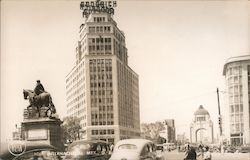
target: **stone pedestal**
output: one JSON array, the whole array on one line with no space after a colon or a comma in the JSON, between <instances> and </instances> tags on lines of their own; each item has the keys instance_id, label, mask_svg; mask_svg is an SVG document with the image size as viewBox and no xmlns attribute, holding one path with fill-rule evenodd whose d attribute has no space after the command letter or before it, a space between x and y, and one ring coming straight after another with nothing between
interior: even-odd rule
<instances>
[{"instance_id":1,"label":"stone pedestal","mask_svg":"<svg viewBox=\"0 0 250 160\"><path fill-rule=\"evenodd\" d=\"M63 151L64 147L63 142L62 144L62 139L61 137L62 133L60 125L62 124L62 121L59 119L51 119L47 117L45 118L29 119L25 119L21 124L21 135L23 140L37 142L42 143L49 144L55 147L60 151Z\"/></svg>"}]
</instances>

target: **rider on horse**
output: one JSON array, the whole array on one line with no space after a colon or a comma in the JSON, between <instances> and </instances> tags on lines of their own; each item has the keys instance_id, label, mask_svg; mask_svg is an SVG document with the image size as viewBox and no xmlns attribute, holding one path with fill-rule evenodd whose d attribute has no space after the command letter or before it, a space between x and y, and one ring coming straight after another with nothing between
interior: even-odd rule
<instances>
[{"instance_id":1,"label":"rider on horse","mask_svg":"<svg viewBox=\"0 0 250 160\"><path fill-rule=\"evenodd\" d=\"M41 93L45 92L43 85L40 83L40 80L37 80L37 83L35 88L34 91L36 95L40 95Z\"/></svg>"},{"instance_id":2,"label":"rider on horse","mask_svg":"<svg viewBox=\"0 0 250 160\"><path fill-rule=\"evenodd\" d=\"M34 107L38 108L37 109L38 114L39 112L39 118L40 116L40 110L42 107L46 107L49 109L46 111L46 115L48 110L49 110L53 113L56 113L56 110L54 105L52 101L52 99L49 93L45 91L43 86L40 82L40 80L37 80L37 83L35 88L34 91L30 90L25 90L23 91L24 97L24 99L28 99L26 98L28 97L30 104L27 108Z\"/></svg>"}]
</instances>

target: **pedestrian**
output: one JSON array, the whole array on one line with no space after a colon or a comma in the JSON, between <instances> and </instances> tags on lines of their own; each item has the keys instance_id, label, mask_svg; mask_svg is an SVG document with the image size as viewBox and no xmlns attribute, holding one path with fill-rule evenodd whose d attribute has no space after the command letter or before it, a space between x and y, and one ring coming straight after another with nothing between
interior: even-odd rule
<instances>
[{"instance_id":1,"label":"pedestrian","mask_svg":"<svg viewBox=\"0 0 250 160\"><path fill-rule=\"evenodd\" d=\"M196 160L197 155L195 150L194 147L190 147L190 148L187 152L187 154L185 158L183 159L186 160Z\"/></svg>"},{"instance_id":2,"label":"pedestrian","mask_svg":"<svg viewBox=\"0 0 250 160\"><path fill-rule=\"evenodd\" d=\"M212 156L210 150L209 152L209 147L207 146L206 145L203 159L206 160L212 160Z\"/></svg>"}]
</instances>

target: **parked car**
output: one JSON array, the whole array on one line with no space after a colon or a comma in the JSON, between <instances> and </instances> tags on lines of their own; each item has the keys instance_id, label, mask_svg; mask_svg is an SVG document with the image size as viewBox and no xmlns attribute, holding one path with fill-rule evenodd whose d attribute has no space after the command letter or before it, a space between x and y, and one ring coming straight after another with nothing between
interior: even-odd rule
<instances>
[{"instance_id":1,"label":"parked car","mask_svg":"<svg viewBox=\"0 0 250 160\"><path fill-rule=\"evenodd\" d=\"M239 149L239 153L250 153L250 147L242 147Z\"/></svg>"},{"instance_id":2,"label":"parked car","mask_svg":"<svg viewBox=\"0 0 250 160\"><path fill-rule=\"evenodd\" d=\"M124 139L126 140L121 140L116 143L114 149L113 153L111 156L110 160L156 160L156 153L155 146L153 142L145 139Z\"/></svg>"},{"instance_id":3,"label":"parked car","mask_svg":"<svg viewBox=\"0 0 250 160\"><path fill-rule=\"evenodd\" d=\"M68 154L66 155L64 159L67 160L107 160L110 158L110 150L109 145L107 142L99 140L79 140L70 144L67 151Z\"/></svg>"},{"instance_id":4,"label":"parked car","mask_svg":"<svg viewBox=\"0 0 250 160\"><path fill-rule=\"evenodd\" d=\"M230 146L226 148L225 151L227 153L235 153L236 149L235 147L231 146Z\"/></svg>"},{"instance_id":5,"label":"parked car","mask_svg":"<svg viewBox=\"0 0 250 160\"><path fill-rule=\"evenodd\" d=\"M51 159L56 160L61 160L61 157L56 154L58 150L54 147L52 145L34 142L23 142L24 146L23 151L18 154L13 153L13 151L11 154L10 145L9 147L7 143L1 143L1 145L0 160L28 160L39 159L39 158L43 160ZM20 148L15 148L18 150L20 150Z\"/></svg>"}]
</instances>

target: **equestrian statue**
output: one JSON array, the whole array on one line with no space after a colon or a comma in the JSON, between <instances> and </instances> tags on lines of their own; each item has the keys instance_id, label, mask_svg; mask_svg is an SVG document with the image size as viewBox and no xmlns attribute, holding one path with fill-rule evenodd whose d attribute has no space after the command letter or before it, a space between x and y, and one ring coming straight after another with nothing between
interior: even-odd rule
<instances>
[{"instance_id":1,"label":"equestrian statue","mask_svg":"<svg viewBox=\"0 0 250 160\"><path fill-rule=\"evenodd\" d=\"M33 90L23 90L24 99L28 99L30 104L27 108L28 113L28 117L33 117L31 118L38 117L46 117L53 118L53 116L56 112L56 110L54 104L53 105L51 94L46 91L45 91L43 86L40 81L41 80L37 80L37 83L35 88L33 92ZM45 114L40 114L43 113Z\"/></svg>"}]
</instances>

